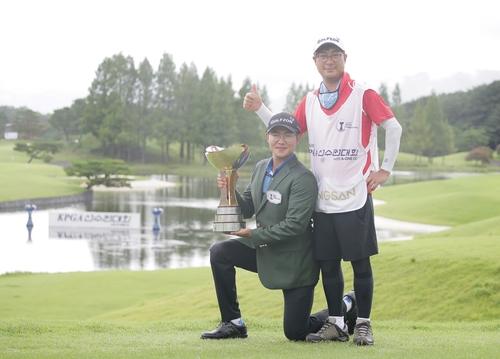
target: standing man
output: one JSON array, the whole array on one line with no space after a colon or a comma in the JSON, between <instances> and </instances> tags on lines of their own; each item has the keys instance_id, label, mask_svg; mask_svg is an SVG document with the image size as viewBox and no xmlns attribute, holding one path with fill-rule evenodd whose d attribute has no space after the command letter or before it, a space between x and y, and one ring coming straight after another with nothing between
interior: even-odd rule
<instances>
[{"instance_id":1,"label":"standing man","mask_svg":"<svg viewBox=\"0 0 500 359\"><path fill-rule=\"evenodd\" d=\"M300 137L300 126L293 115L281 112L270 119L266 135L273 157L259 161L252 171L250 183L243 193L236 192L237 201L245 218L256 216L256 229L246 228L230 233L240 238L224 240L213 245L210 250L210 260L222 321L216 329L202 334L201 339L247 338L247 327L241 317L236 288L235 267L258 273L259 279L266 288L282 290L284 298L284 318L283 323L285 336L291 340L305 340L308 333L319 331L328 316L327 309L311 315L315 287L319 278L319 266L313 258L311 223L311 216L315 206L318 187L312 172L299 161L294 152ZM218 176L218 188L226 187L226 180ZM355 304L352 309L346 306L345 310L355 311Z\"/></svg>"},{"instance_id":2,"label":"standing man","mask_svg":"<svg viewBox=\"0 0 500 359\"><path fill-rule=\"evenodd\" d=\"M389 107L376 92L364 85L353 80L344 69L347 58L344 43L337 37L325 37L314 42L313 60L322 80L318 89L306 95L294 112L303 132L308 131L311 168L317 180L319 189L314 216L314 256L320 263L324 289L329 311L329 318L318 332L311 332L306 339L313 342L329 340L335 340L347 331L342 312L342 295L344 288L344 280L340 260L350 261L354 274L354 285L358 315L354 329L354 343L358 345L374 345L370 316L372 306L374 282L370 257L378 253L378 246L374 223L374 216L371 192L388 179L397 157L402 129ZM243 105L245 109L255 111L266 124L272 114L263 103L254 84L253 91L245 96ZM386 131L385 157L379 170L376 131L380 124Z\"/></svg>"}]
</instances>

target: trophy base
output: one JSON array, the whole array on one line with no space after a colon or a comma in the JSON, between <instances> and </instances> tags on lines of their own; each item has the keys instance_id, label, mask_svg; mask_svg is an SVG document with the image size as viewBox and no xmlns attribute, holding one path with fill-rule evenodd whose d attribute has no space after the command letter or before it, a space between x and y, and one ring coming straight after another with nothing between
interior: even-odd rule
<instances>
[{"instance_id":1,"label":"trophy base","mask_svg":"<svg viewBox=\"0 0 500 359\"><path fill-rule=\"evenodd\" d=\"M213 232L219 232L228 233L238 231L241 229L246 228L246 224L243 220L243 217L241 213L241 208L238 206L218 206L217 210L213 224Z\"/></svg>"}]
</instances>

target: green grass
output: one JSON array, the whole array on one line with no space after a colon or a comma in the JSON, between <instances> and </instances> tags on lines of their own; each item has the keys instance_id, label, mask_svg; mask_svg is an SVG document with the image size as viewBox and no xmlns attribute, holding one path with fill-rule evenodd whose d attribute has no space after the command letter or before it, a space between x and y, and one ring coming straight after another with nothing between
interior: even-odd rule
<instances>
[{"instance_id":1,"label":"green grass","mask_svg":"<svg viewBox=\"0 0 500 359\"><path fill-rule=\"evenodd\" d=\"M89 357L104 358L221 358L221 352L236 358L272 358L331 357L333 352L335 356L382 358L466 358L495 357L500 347L500 292L499 235L467 237L448 237L440 235L420 236L412 241L380 243L380 255L372 257L376 283L372 317L376 342L374 348L357 348L351 344L329 343L314 345L288 342L282 332L282 293L263 288L255 274L237 270L239 300L250 335L248 340L206 342L199 339L201 332L215 328L219 317L210 268L200 268L148 271L119 271L47 274L16 273L0 276L0 358L85 358ZM316 288L315 311L326 307L320 283ZM352 281L351 270L344 265L347 289Z\"/></svg>"},{"instance_id":2,"label":"green grass","mask_svg":"<svg viewBox=\"0 0 500 359\"><path fill-rule=\"evenodd\" d=\"M147 271L115 271L49 274L12 274L0 276L0 291L2 295L1 318L23 318L70 320L91 320L121 322L142 322L190 318L217 318L218 312L210 268L190 268L186 269ZM500 289L499 236L451 237L425 235L412 241L380 243L380 255L372 257L376 281L373 316L377 320L391 320L395 319L424 322L447 321L485 321L500 317ZM282 296L280 291L268 291L260 283L256 274L238 270L239 300L244 312L256 317L279 319L282 314ZM316 298L313 310L317 311L325 308L325 299L320 284L316 289ZM352 285L352 270L344 264L347 289Z\"/></svg>"},{"instance_id":3,"label":"green grass","mask_svg":"<svg viewBox=\"0 0 500 359\"><path fill-rule=\"evenodd\" d=\"M357 358L471 358L496 357L500 351L500 245L500 175L491 174L448 180L432 181L385 187L375 191L374 198L385 200L387 204L375 207L376 214L409 221L453 226L451 230L418 236L412 241L380 243L380 254L372 258L376 284L372 317L376 344L372 347L356 347L350 343L321 343L317 345L289 342L282 333L282 293L263 288L255 274L239 270L237 275L240 304L251 335L247 340L203 341L198 338L202 331L213 329L217 325L219 316L210 268L200 268L148 271L113 271L47 274L15 273L0 276L0 358L9 358L310 358L352 357ZM0 140L1 175L12 154ZM326 306L320 283L316 289L314 311ZM351 288L352 270L344 263L346 290ZM58 168L40 163L40 169L31 165L27 168L43 172L43 166ZM45 177L56 181L59 175L46 172ZM0 185L0 202L7 192ZM20 182L14 181L9 185L16 187ZM7 177L0 177L3 185Z\"/></svg>"},{"instance_id":4,"label":"green grass","mask_svg":"<svg viewBox=\"0 0 500 359\"><path fill-rule=\"evenodd\" d=\"M0 174L0 201L12 201L22 199L56 197L75 194L83 192L85 189L78 186L84 181L78 180L68 178L61 167L34 163L26 167L25 164L14 163L10 164L2 163Z\"/></svg>"},{"instance_id":5,"label":"green grass","mask_svg":"<svg viewBox=\"0 0 500 359\"><path fill-rule=\"evenodd\" d=\"M436 172L499 172L500 170L499 166L485 165L471 161L465 161L468 152L460 152L444 156L445 157L434 157L432 163L429 163L427 157L418 157L412 154L399 152L395 167L396 170L423 171ZM494 160L500 161L500 155L494 153ZM378 157L383 158L383 150Z\"/></svg>"},{"instance_id":6,"label":"green grass","mask_svg":"<svg viewBox=\"0 0 500 359\"><path fill-rule=\"evenodd\" d=\"M374 328L377 334L376 343L373 347L357 347L349 343L337 343L333 342L313 344L302 342L291 342L283 339L280 320L260 318L248 318L247 323L253 330L245 340L214 341L200 340L199 336L201 332L217 324L213 321L191 319L144 323L108 323L88 321L84 322L78 321L5 320L0 322L0 357L5 358L176 358L182 359L199 358L213 359L230 358L396 358L496 358L500 348L498 337L500 326L499 321L480 323L469 323L466 329L462 323L445 323L427 324L399 321L378 322Z\"/></svg>"},{"instance_id":7,"label":"green grass","mask_svg":"<svg viewBox=\"0 0 500 359\"><path fill-rule=\"evenodd\" d=\"M406 221L442 225L449 225L453 226L475 222L481 220L500 216L500 174L486 174L482 175L465 177L449 180L441 180L411 183L410 184L382 187L374 192L374 198L388 201L389 205L381 205L376 207L376 214L387 217Z\"/></svg>"},{"instance_id":8,"label":"green grass","mask_svg":"<svg viewBox=\"0 0 500 359\"><path fill-rule=\"evenodd\" d=\"M62 167L46 164L39 160L35 160L28 164L26 163L29 159L27 155L21 152L13 151L13 144L5 140L0 142L0 202L7 201L18 200L28 198L38 198L55 197L80 193L85 190L78 185L83 181L69 178L65 173Z\"/></svg>"}]
</instances>

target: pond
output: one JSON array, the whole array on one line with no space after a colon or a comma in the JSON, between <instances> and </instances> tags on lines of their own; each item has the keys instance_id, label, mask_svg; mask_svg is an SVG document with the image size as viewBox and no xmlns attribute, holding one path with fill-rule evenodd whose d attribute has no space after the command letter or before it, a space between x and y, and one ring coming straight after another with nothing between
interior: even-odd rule
<instances>
[{"instance_id":1,"label":"pond","mask_svg":"<svg viewBox=\"0 0 500 359\"><path fill-rule=\"evenodd\" d=\"M220 192L216 186L215 174L213 180L164 175L151 177L153 185L131 190L94 191L93 200L86 203L77 203L61 208L36 209L31 214L33 226L31 232L27 226L29 215L24 206L16 212L0 213L0 227L2 231L0 238L0 274L11 272L60 272L114 270L152 270L166 268L175 268L209 266L209 248L214 243L229 237L225 234L213 232L212 227L216 209L219 203ZM55 210L66 213L103 212L137 213L140 217L140 229L130 229L62 228L52 227L49 222L49 214ZM400 240L409 240L416 234L446 229L442 227L412 224L376 217L376 224L379 241ZM163 212L157 218L161 228L154 232L155 219L154 208L162 208ZM238 189L243 190L249 180L241 177L238 181ZM256 222L247 219L247 226L253 228Z\"/></svg>"}]
</instances>

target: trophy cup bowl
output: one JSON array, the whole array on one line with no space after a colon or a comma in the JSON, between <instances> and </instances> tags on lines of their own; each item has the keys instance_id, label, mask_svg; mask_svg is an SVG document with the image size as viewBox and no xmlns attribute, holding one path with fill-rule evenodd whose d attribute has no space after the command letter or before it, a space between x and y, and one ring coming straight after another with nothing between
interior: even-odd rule
<instances>
[{"instance_id":1,"label":"trophy cup bowl","mask_svg":"<svg viewBox=\"0 0 500 359\"><path fill-rule=\"evenodd\" d=\"M237 203L235 192L237 179L236 175L236 171L244 165L249 158L250 152L247 144L241 144L226 148L222 148L217 146L210 146L206 148L206 158L214 168L218 170L222 178L230 177L226 188L221 189L221 193L219 205L215 216L215 220L213 224L213 231L227 233L238 231L241 229L246 228L246 224L243 220L241 209Z\"/></svg>"}]
</instances>

